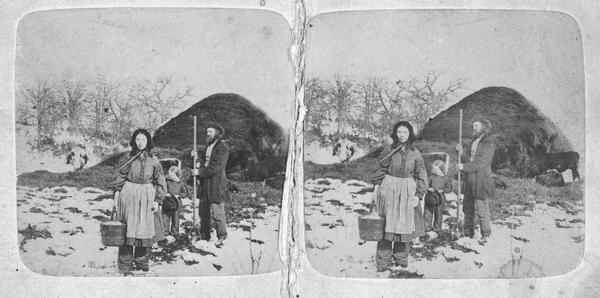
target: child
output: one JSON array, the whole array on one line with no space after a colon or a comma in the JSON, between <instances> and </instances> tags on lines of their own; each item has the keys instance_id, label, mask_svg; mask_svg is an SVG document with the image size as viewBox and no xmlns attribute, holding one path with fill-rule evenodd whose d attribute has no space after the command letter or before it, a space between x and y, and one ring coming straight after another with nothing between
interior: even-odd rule
<instances>
[{"instance_id":1,"label":"child","mask_svg":"<svg viewBox=\"0 0 600 298\"><path fill-rule=\"evenodd\" d=\"M425 223L425 232L432 231L432 221L433 223L433 231L438 232L441 230L442 216L445 206L445 193L448 193L452 191L451 181L445 175L442 169L444 162L440 160L435 160L432 164L432 168L429 177L429 187L425 199L424 219Z\"/></svg>"},{"instance_id":2,"label":"child","mask_svg":"<svg viewBox=\"0 0 600 298\"><path fill-rule=\"evenodd\" d=\"M181 170L176 166L171 166L166 176L167 189L168 195L176 199L166 198L172 202L176 202L175 209L171 210L168 209L167 202L163 202L163 211L162 209L163 222L165 226L164 232L165 236L170 234L174 236L179 234L179 217L183 206L182 205L181 197L189 198L190 196L185 184L180 180L181 176Z\"/></svg>"}]
</instances>

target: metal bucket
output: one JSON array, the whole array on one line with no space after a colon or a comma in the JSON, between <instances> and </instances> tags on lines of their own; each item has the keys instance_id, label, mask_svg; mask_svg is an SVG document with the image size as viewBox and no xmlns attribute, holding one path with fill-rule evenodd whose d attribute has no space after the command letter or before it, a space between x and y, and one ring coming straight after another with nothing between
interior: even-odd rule
<instances>
[{"instance_id":1,"label":"metal bucket","mask_svg":"<svg viewBox=\"0 0 600 298\"><path fill-rule=\"evenodd\" d=\"M126 236L126 224L122 223L118 221L114 220L114 209L111 216L111 221L101 223L100 225L101 241L104 246L120 246L125 244Z\"/></svg>"},{"instance_id":2,"label":"metal bucket","mask_svg":"<svg viewBox=\"0 0 600 298\"><path fill-rule=\"evenodd\" d=\"M368 215L364 216L358 216L359 235L361 240L368 241L378 241L384 238L385 218L380 217L377 215Z\"/></svg>"}]
</instances>

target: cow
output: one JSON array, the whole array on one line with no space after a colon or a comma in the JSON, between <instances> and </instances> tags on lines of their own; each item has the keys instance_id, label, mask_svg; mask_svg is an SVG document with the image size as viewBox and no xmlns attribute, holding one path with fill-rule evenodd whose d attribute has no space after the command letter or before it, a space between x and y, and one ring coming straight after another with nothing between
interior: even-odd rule
<instances>
[{"instance_id":1,"label":"cow","mask_svg":"<svg viewBox=\"0 0 600 298\"><path fill-rule=\"evenodd\" d=\"M571 170L574 179L581 179L578 171L579 155L577 152L569 151L568 152L546 153L540 152L530 156L528 168L530 173L529 174L534 177L545 173L550 170L555 170L558 172L563 172L567 170Z\"/></svg>"},{"instance_id":2,"label":"cow","mask_svg":"<svg viewBox=\"0 0 600 298\"><path fill-rule=\"evenodd\" d=\"M74 170L76 171L80 171L81 170L87 165L89 158L87 151L83 148L78 146L74 148L73 148L67 156L67 159L66 164L68 165L72 165Z\"/></svg>"},{"instance_id":3,"label":"cow","mask_svg":"<svg viewBox=\"0 0 600 298\"><path fill-rule=\"evenodd\" d=\"M565 184L573 181L573 172L569 169L561 173L554 169L552 169L543 174L538 175L534 178L535 182L541 185L548 186L565 186Z\"/></svg>"},{"instance_id":4,"label":"cow","mask_svg":"<svg viewBox=\"0 0 600 298\"><path fill-rule=\"evenodd\" d=\"M237 172L249 169L250 167L255 165L258 161L256 154L249 150L234 148L230 153L226 166L226 173L232 173Z\"/></svg>"},{"instance_id":5,"label":"cow","mask_svg":"<svg viewBox=\"0 0 600 298\"><path fill-rule=\"evenodd\" d=\"M507 189L507 185L504 179L500 176L493 174L492 177L494 181L495 187L500 189L505 190Z\"/></svg>"},{"instance_id":6,"label":"cow","mask_svg":"<svg viewBox=\"0 0 600 298\"><path fill-rule=\"evenodd\" d=\"M352 158L356 151L356 145L348 140L344 139L342 139L337 142L333 149L332 155L334 156L338 156L342 163L346 163L350 161L351 157Z\"/></svg>"}]
</instances>

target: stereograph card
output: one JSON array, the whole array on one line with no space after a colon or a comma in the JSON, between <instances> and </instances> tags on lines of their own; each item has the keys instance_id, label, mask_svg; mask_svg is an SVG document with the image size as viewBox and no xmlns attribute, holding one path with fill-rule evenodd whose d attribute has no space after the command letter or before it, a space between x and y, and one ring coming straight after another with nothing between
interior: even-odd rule
<instances>
[{"instance_id":1,"label":"stereograph card","mask_svg":"<svg viewBox=\"0 0 600 298\"><path fill-rule=\"evenodd\" d=\"M598 4L528 2L520 4L485 2L476 7L469 3L340 3L335 1L237 2L173 3L124 1L38 4L27 0L21 6L5 3L2 50L4 147L3 188L7 194L3 210L3 292L10 296L117 296L126 295L322 297L339 296L443 296L594 297L600 291L597 228L595 170L596 92L597 59L594 19Z\"/></svg>"}]
</instances>

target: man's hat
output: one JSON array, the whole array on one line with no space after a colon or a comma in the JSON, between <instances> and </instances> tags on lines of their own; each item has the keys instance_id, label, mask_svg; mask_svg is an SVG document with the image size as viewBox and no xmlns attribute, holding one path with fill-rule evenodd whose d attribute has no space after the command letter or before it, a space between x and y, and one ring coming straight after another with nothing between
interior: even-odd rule
<instances>
[{"instance_id":1,"label":"man's hat","mask_svg":"<svg viewBox=\"0 0 600 298\"><path fill-rule=\"evenodd\" d=\"M220 135L222 136L226 135L225 134L224 128L220 125L214 122L211 122L207 124L206 128L213 128L219 131Z\"/></svg>"},{"instance_id":2,"label":"man's hat","mask_svg":"<svg viewBox=\"0 0 600 298\"><path fill-rule=\"evenodd\" d=\"M488 131L492 129L492 125L491 121L484 117L480 115L476 115L478 116L473 117L472 122L478 122L486 126L486 127Z\"/></svg>"}]
</instances>

